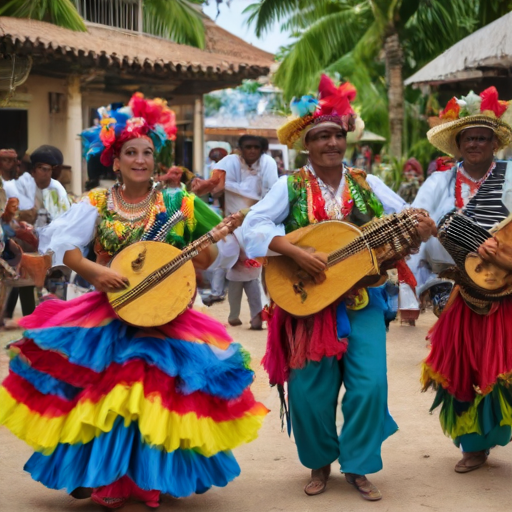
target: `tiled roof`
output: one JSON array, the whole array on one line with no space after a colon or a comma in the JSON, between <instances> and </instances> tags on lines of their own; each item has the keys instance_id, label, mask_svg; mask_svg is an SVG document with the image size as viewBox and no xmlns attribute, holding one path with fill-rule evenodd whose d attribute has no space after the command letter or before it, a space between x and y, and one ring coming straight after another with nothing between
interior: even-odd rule
<instances>
[{"instance_id":1,"label":"tiled roof","mask_svg":"<svg viewBox=\"0 0 512 512\"><path fill-rule=\"evenodd\" d=\"M0 17L0 52L5 53L14 51L38 57L71 60L85 67L115 67L127 71L143 71L158 74L182 72L199 77L217 75L238 75L249 78L255 78L269 73L273 60L273 55L254 47L219 27L209 19L204 20L206 31L206 46L205 50L171 42L161 38L95 25L88 25L88 32L76 32L44 22L10 17Z\"/></svg>"}]
</instances>

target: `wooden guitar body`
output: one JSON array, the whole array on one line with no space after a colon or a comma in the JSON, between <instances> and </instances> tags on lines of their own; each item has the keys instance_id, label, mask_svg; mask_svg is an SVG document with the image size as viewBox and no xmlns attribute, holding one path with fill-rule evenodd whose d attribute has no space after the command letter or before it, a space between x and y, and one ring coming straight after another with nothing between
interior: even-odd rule
<instances>
[{"instance_id":1,"label":"wooden guitar body","mask_svg":"<svg viewBox=\"0 0 512 512\"><path fill-rule=\"evenodd\" d=\"M170 275L155 284L139 296L119 307L113 306L116 313L121 319L130 324L142 327L152 327L166 324L183 312L191 302L196 292L196 277L194 267L191 261L187 261ZM131 291L152 273L180 255L182 251L166 243L150 241L143 241L130 245L113 258L110 265L112 269L129 279L129 287L121 291L107 294L110 302L120 299Z\"/></svg>"},{"instance_id":2,"label":"wooden guitar body","mask_svg":"<svg viewBox=\"0 0 512 512\"><path fill-rule=\"evenodd\" d=\"M277 305L294 316L303 317L316 313L328 306L348 291L366 276L379 274L379 268L375 252L368 246L364 246L361 250L334 265L328 267L326 271L326 279L323 283L317 284L303 272L291 258L284 256L269 257L265 270L265 283L270 296ZM293 232L285 236L291 243L303 248L315 248L315 252L331 253L361 237L362 233L360 229L353 225L342 221L333 220L311 225Z\"/></svg>"}]
</instances>

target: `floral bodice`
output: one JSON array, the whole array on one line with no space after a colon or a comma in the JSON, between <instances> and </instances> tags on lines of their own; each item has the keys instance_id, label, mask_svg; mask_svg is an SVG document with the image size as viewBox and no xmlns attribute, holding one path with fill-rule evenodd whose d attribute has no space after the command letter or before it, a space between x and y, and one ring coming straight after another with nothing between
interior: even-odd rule
<instances>
[{"instance_id":1,"label":"floral bodice","mask_svg":"<svg viewBox=\"0 0 512 512\"><path fill-rule=\"evenodd\" d=\"M166 189L162 191L153 190L154 196L143 217L136 220L130 220L127 214L115 206L112 195L112 190L102 189L95 189L88 193L88 198L91 205L97 208L99 215L99 221L97 229L95 251L107 253L110 257L132 243L139 241L144 236L151 241L151 234L156 233L165 222L180 209L184 215L186 220L178 222L168 233L165 241L179 248L183 248L195 238L194 233L197 226L197 221L195 215L195 197L182 189Z\"/></svg>"}]
</instances>

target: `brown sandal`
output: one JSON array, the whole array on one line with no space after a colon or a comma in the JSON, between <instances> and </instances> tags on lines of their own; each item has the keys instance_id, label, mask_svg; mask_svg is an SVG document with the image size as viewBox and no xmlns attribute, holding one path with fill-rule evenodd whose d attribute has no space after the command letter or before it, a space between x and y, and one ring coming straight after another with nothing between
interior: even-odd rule
<instances>
[{"instance_id":1,"label":"brown sandal","mask_svg":"<svg viewBox=\"0 0 512 512\"><path fill-rule=\"evenodd\" d=\"M480 451L470 452L463 452L463 457L455 466L454 470L458 473L465 473L470 472L479 468L484 465L487 460L488 456L487 452L484 450ZM467 464L472 461L473 463Z\"/></svg>"},{"instance_id":2,"label":"brown sandal","mask_svg":"<svg viewBox=\"0 0 512 512\"><path fill-rule=\"evenodd\" d=\"M326 483L329 477L331 470L331 466L330 464L316 470L311 470L311 478L307 485L304 487L304 491L307 495L312 496L320 494L324 492L326 488Z\"/></svg>"},{"instance_id":3,"label":"brown sandal","mask_svg":"<svg viewBox=\"0 0 512 512\"><path fill-rule=\"evenodd\" d=\"M370 501L377 501L382 499L382 494L379 489L366 478L366 476L349 473L345 473L345 478L348 483L356 488L364 499ZM360 483L356 482L359 478ZM362 478L364 480L361 482Z\"/></svg>"}]
</instances>

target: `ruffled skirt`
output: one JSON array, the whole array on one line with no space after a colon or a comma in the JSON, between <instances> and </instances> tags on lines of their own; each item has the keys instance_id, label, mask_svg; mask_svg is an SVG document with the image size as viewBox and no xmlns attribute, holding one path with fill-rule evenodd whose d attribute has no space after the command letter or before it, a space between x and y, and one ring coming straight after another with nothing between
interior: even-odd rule
<instances>
[{"instance_id":1,"label":"ruffled skirt","mask_svg":"<svg viewBox=\"0 0 512 512\"><path fill-rule=\"evenodd\" d=\"M156 490L178 497L204 492L212 486L224 486L241 473L231 449L255 439L267 410L261 403L256 402L249 388L254 376L249 366L249 355L237 344L233 343L222 325L207 316L190 309L170 323L159 328L143 329L130 326L117 319L104 294L94 292L68 302L49 301L39 306L33 314L23 319L24 338L12 346L13 354L9 374L0 389L0 422L37 451L24 466L32 477L50 488L73 490L79 487L96 488L127 480L143 491Z\"/></svg>"},{"instance_id":2,"label":"ruffled skirt","mask_svg":"<svg viewBox=\"0 0 512 512\"><path fill-rule=\"evenodd\" d=\"M443 431L457 442L460 437L471 434L486 436L500 427L512 425L512 300L508 298L503 300L487 315L480 315L471 310L465 303L461 296L456 295L447 307L430 333L431 351L424 363L421 378L424 390L431 387L438 391L431 410L441 406L440 419Z\"/></svg>"}]
</instances>

